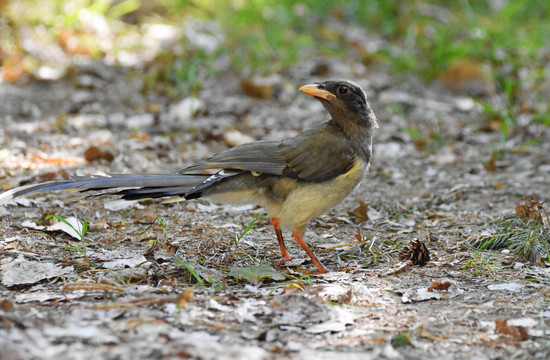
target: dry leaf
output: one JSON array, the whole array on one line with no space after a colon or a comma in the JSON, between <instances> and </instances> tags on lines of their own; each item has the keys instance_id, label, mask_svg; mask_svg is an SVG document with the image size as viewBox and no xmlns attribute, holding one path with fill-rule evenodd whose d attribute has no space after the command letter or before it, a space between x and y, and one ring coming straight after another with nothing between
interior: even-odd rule
<instances>
[{"instance_id":1,"label":"dry leaf","mask_svg":"<svg viewBox=\"0 0 550 360\"><path fill-rule=\"evenodd\" d=\"M523 220L527 220L531 219L541 224L543 224L542 212L546 213L546 211L543 207L541 203L535 198L531 199L527 199L523 204L516 203L516 214L519 218Z\"/></svg>"},{"instance_id":2,"label":"dry leaf","mask_svg":"<svg viewBox=\"0 0 550 360\"><path fill-rule=\"evenodd\" d=\"M275 86L280 83L280 77L276 74L267 77L259 76L251 76L241 81L241 85L243 89L249 96L264 99L270 98L274 91Z\"/></svg>"},{"instance_id":3,"label":"dry leaf","mask_svg":"<svg viewBox=\"0 0 550 360\"><path fill-rule=\"evenodd\" d=\"M312 75L319 76L326 76L330 73L330 69L329 64L323 62L316 64L316 65L312 71Z\"/></svg>"},{"instance_id":4,"label":"dry leaf","mask_svg":"<svg viewBox=\"0 0 550 360\"><path fill-rule=\"evenodd\" d=\"M355 223L361 223L366 221L370 218L369 217L367 213L369 207L368 206L365 202L361 200L359 206L351 212L348 214L354 218L355 218Z\"/></svg>"},{"instance_id":5,"label":"dry leaf","mask_svg":"<svg viewBox=\"0 0 550 360\"><path fill-rule=\"evenodd\" d=\"M1 73L2 79L8 82L12 83L17 81L21 78L24 73L24 69L19 60L13 59L7 59L9 60L4 60L1 69Z\"/></svg>"},{"instance_id":6,"label":"dry leaf","mask_svg":"<svg viewBox=\"0 0 550 360\"><path fill-rule=\"evenodd\" d=\"M75 33L69 30L64 29L59 34L59 43L60 47L68 53L72 55L80 55L87 56L91 55L91 51L86 45L86 41L80 41Z\"/></svg>"},{"instance_id":7,"label":"dry leaf","mask_svg":"<svg viewBox=\"0 0 550 360\"><path fill-rule=\"evenodd\" d=\"M5 286L24 285L30 285L48 279L64 276L70 274L75 268L71 266L63 267L57 264L44 262L32 261L26 260L23 256L11 261L3 263L2 268L2 282Z\"/></svg>"},{"instance_id":8,"label":"dry leaf","mask_svg":"<svg viewBox=\"0 0 550 360\"><path fill-rule=\"evenodd\" d=\"M461 59L457 59L453 61L449 64L448 68L443 78L445 83L450 86L459 82L463 82L472 80L481 79L482 75L481 67L479 62L472 59L465 58Z\"/></svg>"},{"instance_id":9,"label":"dry leaf","mask_svg":"<svg viewBox=\"0 0 550 360\"><path fill-rule=\"evenodd\" d=\"M69 179L69 175L64 169L60 169L60 170L40 174L37 176L40 181L50 181L60 177L64 179Z\"/></svg>"},{"instance_id":10,"label":"dry leaf","mask_svg":"<svg viewBox=\"0 0 550 360\"><path fill-rule=\"evenodd\" d=\"M148 112L153 113L160 113L162 109L162 107L160 104L154 103L150 103L146 106L145 110Z\"/></svg>"},{"instance_id":11,"label":"dry leaf","mask_svg":"<svg viewBox=\"0 0 550 360\"><path fill-rule=\"evenodd\" d=\"M12 302L6 299L0 299L0 310L4 311L5 312L14 310L14 306Z\"/></svg>"},{"instance_id":12,"label":"dry leaf","mask_svg":"<svg viewBox=\"0 0 550 360\"><path fill-rule=\"evenodd\" d=\"M192 302L193 300L193 289L194 288L190 287L185 290L179 295L177 297L174 302L178 308L178 309L182 309L186 304Z\"/></svg>"},{"instance_id":13,"label":"dry leaf","mask_svg":"<svg viewBox=\"0 0 550 360\"><path fill-rule=\"evenodd\" d=\"M83 233L84 229L84 225L81 221L74 217L69 217L63 220L67 222L59 221L49 226L48 226L46 230L51 231L56 231L60 230L64 232L77 240L81 240Z\"/></svg>"},{"instance_id":14,"label":"dry leaf","mask_svg":"<svg viewBox=\"0 0 550 360\"><path fill-rule=\"evenodd\" d=\"M356 229L358 230L354 233L354 237L358 240L356 241L362 241L361 232L360 234L360 229Z\"/></svg>"},{"instance_id":15,"label":"dry leaf","mask_svg":"<svg viewBox=\"0 0 550 360\"><path fill-rule=\"evenodd\" d=\"M87 162L93 162L93 161L102 159L107 161L108 162L112 162L114 159L114 155L107 151L102 150L96 146L91 146L84 152L84 156Z\"/></svg>"},{"instance_id":16,"label":"dry leaf","mask_svg":"<svg viewBox=\"0 0 550 360\"><path fill-rule=\"evenodd\" d=\"M20 242L21 241L15 241L5 246L0 248L0 250L5 251L13 250L17 248L19 246Z\"/></svg>"},{"instance_id":17,"label":"dry leaf","mask_svg":"<svg viewBox=\"0 0 550 360\"><path fill-rule=\"evenodd\" d=\"M490 172L495 172L497 171L496 158L496 152L493 152L491 156L491 158L488 162L484 164L485 169Z\"/></svg>"},{"instance_id":18,"label":"dry leaf","mask_svg":"<svg viewBox=\"0 0 550 360\"><path fill-rule=\"evenodd\" d=\"M430 287L428 289L430 292L435 290L438 291L446 291L452 285L450 281L441 279L443 280L438 280L431 283Z\"/></svg>"},{"instance_id":19,"label":"dry leaf","mask_svg":"<svg viewBox=\"0 0 550 360\"><path fill-rule=\"evenodd\" d=\"M479 61L469 58L462 58L451 61L446 71L439 76L439 80L448 88L452 90L471 93L485 93L491 88L484 77L482 65Z\"/></svg>"},{"instance_id":20,"label":"dry leaf","mask_svg":"<svg viewBox=\"0 0 550 360\"><path fill-rule=\"evenodd\" d=\"M496 325L495 332L501 334L508 335L516 339L521 341L529 339L528 331L522 326L513 326L507 325L507 321L503 319L496 319Z\"/></svg>"}]
</instances>

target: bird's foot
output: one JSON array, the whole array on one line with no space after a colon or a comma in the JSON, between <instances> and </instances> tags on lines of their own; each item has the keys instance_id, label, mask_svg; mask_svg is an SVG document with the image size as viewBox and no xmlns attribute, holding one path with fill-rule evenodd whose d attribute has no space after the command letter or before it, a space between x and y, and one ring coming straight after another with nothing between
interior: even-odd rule
<instances>
[{"instance_id":1,"label":"bird's foot","mask_svg":"<svg viewBox=\"0 0 550 360\"><path fill-rule=\"evenodd\" d=\"M299 271L305 275L314 275L323 274L329 272L323 267L319 268L316 269L318 270L310 270L303 268L298 268L298 272ZM301 258L301 256L288 254L289 256L280 260L275 261L275 265L277 266L281 266L282 265L288 261L295 259Z\"/></svg>"},{"instance_id":2,"label":"bird's foot","mask_svg":"<svg viewBox=\"0 0 550 360\"><path fill-rule=\"evenodd\" d=\"M316 275L323 274L328 272L325 268L321 268L313 271L311 270L309 270L302 268L297 269L305 275Z\"/></svg>"},{"instance_id":3,"label":"bird's foot","mask_svg":"<svg viewBox=\"0 0 550 360\"><path fill-rule=\"evenodd\" d=\"M279 260L275 261L275 265L278 266L280 266L287 262L301 257L302 256L298 255L287 253L286 256Z\"/></svg>"}]
</instances>

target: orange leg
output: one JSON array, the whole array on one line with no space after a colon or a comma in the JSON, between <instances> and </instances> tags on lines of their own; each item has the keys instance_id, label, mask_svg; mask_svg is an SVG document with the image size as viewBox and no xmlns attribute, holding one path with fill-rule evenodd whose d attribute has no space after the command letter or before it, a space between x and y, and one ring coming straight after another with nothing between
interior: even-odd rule
<instances>
[{"instance_id":1,"label":"orange leg","mask_svg":"<svg viewBox=\"0 0 550 360\"><path fill-rule=\"evenodd\" d=\"M310 272L310 274L322 274L327 272L327 271L309 248L303 239L301 233L293 229L293 235L296 241L301 247L308 255L316 266L317 270L313 272Z\"/></svg>"},{"instance_id":2,"label":"orange leg","mask_svg":"<svg viewBox=\"0 0 550 360\"><path fill-rule=\"evenodd\" d=\"M278 218L273 217L272 220L272 224L274 228L280 248L282 257L283 257L283 260L279 262L276 262L276 265L279 265L284 262L290 260L290 255L287 250L285 246L281 230L280 223Z\"/></svg>"}]
</instances>

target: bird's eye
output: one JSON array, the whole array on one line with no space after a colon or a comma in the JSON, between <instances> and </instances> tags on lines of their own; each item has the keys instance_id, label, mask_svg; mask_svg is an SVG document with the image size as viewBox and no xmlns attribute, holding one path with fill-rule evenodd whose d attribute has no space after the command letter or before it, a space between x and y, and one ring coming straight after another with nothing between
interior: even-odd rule
<instances>
[{"instance_id":1,"label":"bird's eye","mask_svg":"<svg viewBox=\"0 0 550 360\"><path fill-rule=\"evenodd\" d=\"M346 95L349 91L348 87L346 86L341 86L338 90L341 95Z\"/></svg>"}]
</instances>

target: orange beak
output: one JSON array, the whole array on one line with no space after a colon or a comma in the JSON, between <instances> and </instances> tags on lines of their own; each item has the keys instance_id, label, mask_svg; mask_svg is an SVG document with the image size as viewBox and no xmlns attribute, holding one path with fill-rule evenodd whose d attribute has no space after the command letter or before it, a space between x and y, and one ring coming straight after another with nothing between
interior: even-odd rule
<instances>
[{"instance_id":1,"label":"orange beak","mask_svg":"<svg viewBox=\"0 0 550 360\"><path fill-rule=\"evenodd\" d=\"M318 84L308 84L310 85L305 85L299 88L299 90L309 95L322 98L326 100L331 100L332 98L336 98L336 96L330 92L326 90L320 89Z\"/></svg>"}]
</instances>

